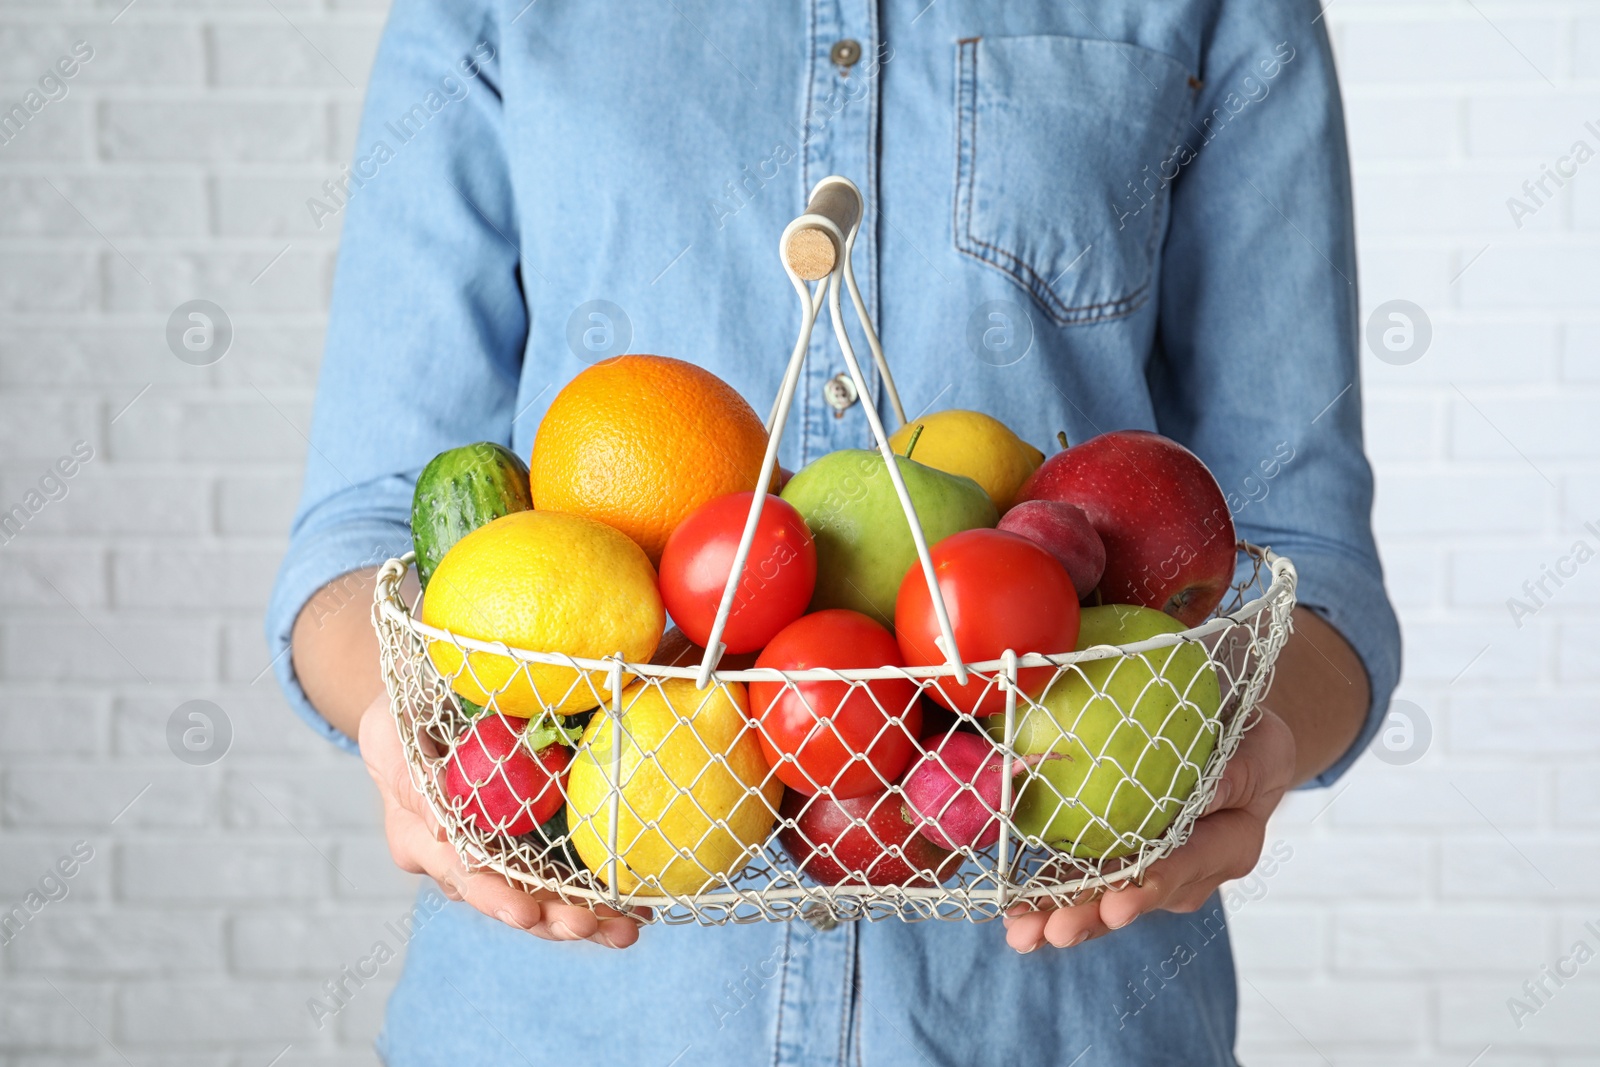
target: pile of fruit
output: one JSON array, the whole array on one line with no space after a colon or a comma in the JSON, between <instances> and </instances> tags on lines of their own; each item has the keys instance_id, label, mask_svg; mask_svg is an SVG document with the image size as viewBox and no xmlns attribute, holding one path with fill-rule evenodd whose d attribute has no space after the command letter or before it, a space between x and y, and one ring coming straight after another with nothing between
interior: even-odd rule
<instances>
[{"instance_id":1,"label":"pile of fruit","mask_svg":"<svg viewBox=\"0 0 1600 1067\"><path fill-rule=\"evenodd\" d=\"M1091 861L1127 855L1160 835L1181 808L1218 740L1221 691L1206 649L1186 640L1141 653L1017 671L1013 743L1004 745L1007 693L1003 670L865 678L861 670L940 667L948 662L928 585L883 455L871 450L839 450L759 487L768 435L749 403L712 373L676 359L629 354L589 367L558 393L540 425L528 465L498 444L473 444L437 455L419 475L411 520L425 623L457 637L543 654L540 663L433 637L427 655L458 701L443 787L457 817L484 835L525 840L573 873L585 868L615 891L689 896L725 884L776 835L798 876L823 884L935 886L999 838L1008 779L1011 825L1027 844ZM1112 431L1047 457L982 412L949 409L912 420L889 440L924 534L962 662L1135 643L1195 626L1215 610L1232 582L1237 544L1227 504L1205 465L1178 444L1148 431ZM702 691L690 677L627 673L620 664L697 665L705 653L756 491L767 495L726 623L718 679ZM725 675L754 667L785 672L743 684Z\"/></svg>"}]
</instances>

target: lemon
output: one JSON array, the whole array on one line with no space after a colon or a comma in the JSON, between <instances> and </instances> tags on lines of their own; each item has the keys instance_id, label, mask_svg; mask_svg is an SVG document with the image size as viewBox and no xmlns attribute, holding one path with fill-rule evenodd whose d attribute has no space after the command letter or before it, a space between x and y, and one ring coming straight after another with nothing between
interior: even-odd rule
<instances>
[{"instance_id":1,"label":"lemon","mask_svg":"<svg viewBox=\"0 0 1600 1067\"><path fill-rule=\"evenodd\" d=\"M1044 460L1043 453L1022 440L1001 422L980 412L952 408L909 421L889 438L890 447L898 454L904 455L918 427L922 428L912 457L918 462L945 472L970 478L983 487L1001 513L1009 508L1022 484Z\"/></svg>"},{"instance_id":2,"label":"lemon","mask_svg":"<svg viewBox=\"0 0 1600 1067\"><path fill-rule=\"evenodd\" d=\"M619 653L630 662L647 662L662 637L665 619L654 570L641 548L622 533L597 521L565 513L526 511L506 515L472 531L451 547L434 571L424 599L421 621L459 636L502 642L515 649L598 659ZM461 649L448 641L431 641L428 656L457 694L481 706L491 703L504 713L530 719L547 711L570 716L610 698L608 671L519 662L502 654L474 651L464 657Z\"/></svg>"},{"instance_id":3,"label":"lemon","mask_svg":"<svg viewBox=\"0 0 1600 1067\"><path fill-rule=\"evenodd\" d=\"M699 892L740 870L772 830L784 786L769 770L747 717L748 701L744 685L727 681L699 691L690 678L638 681L622 693L621 757L616 756L617 720L604 708L590 723L569 768L567 818L573 846L588 867L610 885L611 794L614 787L620 792L616 833L616 890L629 893L640 887L681 897ZM612 761L621 761L615 777Z\"/></svg>"}]
</instances>

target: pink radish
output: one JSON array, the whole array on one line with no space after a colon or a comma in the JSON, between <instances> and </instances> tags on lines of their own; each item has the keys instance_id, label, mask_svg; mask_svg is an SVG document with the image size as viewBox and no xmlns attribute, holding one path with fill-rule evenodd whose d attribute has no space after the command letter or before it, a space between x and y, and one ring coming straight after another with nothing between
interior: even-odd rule
<instances>
[{"instance_id":1,"label":"pink radish","mask_svg":"<svg viewBox=\"0 0 1600 1067\"><path fill-rule=\"evenodd\" d=\"M967 732L950 732L912 766L901 783L906 819L928 840L946 849L982 848L995 843L999 836L998 812L1001 806L1002 777L1008 766L1000 751L989 740ZM1027 756L1012 761L1010 772L1013 776L1047 756Z\"/></svg>"}]
</instances>

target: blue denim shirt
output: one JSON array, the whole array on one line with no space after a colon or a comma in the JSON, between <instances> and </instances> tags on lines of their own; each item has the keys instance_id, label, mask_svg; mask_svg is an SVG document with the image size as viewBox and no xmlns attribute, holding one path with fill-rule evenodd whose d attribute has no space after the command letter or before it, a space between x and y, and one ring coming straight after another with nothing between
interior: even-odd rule
<instances>
[{"instance_id":1,"label":"blue denim shirt","mask_svg":"<svg viewBox=\"0 0 1600 1067\"><path fill-rule=\"evenodd\" d=\"M798 304L777 260L777 237L819 177L843 173L862 187L868 206L855 264L909 413L955 406L992 412L1040 447L1124 426L1156 429L1189 445L1219 477L1243 535L1295 559L1302 598L1342 632L1366 664L1374 700L1365 731L1322 782L1339 775L1371 738L1398 675L1399 640L1370 531L1371 480L1361 441L1356 288L1348 168L1334 65L1314 1L799 0L777 3L396 0L370 84L355 160L307 211L343 217L343 237L303 495L266 625L274 653L285 652L295 614L315 590L341 574L405 551L413 477L438 450L491 438L526 456L546 404L584 365L621 350L672 355L708 366L766 412L798 328ZM1012 954L997 924L897 923L648 929L633 950L542 943L453 904L417 933L380 1043L391 1066L467 1062L698 1064L1226 1064L1233 1062L1235 986L1220 897L1194 916L1158 914L1075 950ZM860 402L837 414L824 387L844 366L828 329L818 329L781 453L788 468L868 440ZM343 744L307 703L283 654L278 674L296 710Z\"/></svg>"}]
</instances>

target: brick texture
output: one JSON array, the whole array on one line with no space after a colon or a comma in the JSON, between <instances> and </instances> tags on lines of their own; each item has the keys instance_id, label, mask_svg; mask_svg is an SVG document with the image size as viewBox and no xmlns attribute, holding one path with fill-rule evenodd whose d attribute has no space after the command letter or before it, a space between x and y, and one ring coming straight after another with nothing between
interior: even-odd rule
<instances>
[{"instance_id":1,"label":"brick texture","mask_svg":"<svg viewBox=\"0 0 1600 1067\"><path fill-rule=\"evenodd\" d=\"M315 1028L304 1001L410 906L416 882L386 861L375 799L360 763L331 749L287 713L267 666L259 622L297 495L338 227L312 228L302 206L343 155L388 5L307 0L141 0L113 22L122 2L0 0L0 84L13 96L82 38L96 54L0 156L0 506L19 503L56 461L87 441L94 454L0 551L0 909L19 905L81 841L94 852L0 952L0 1064L371 1065L377 1019L399 964L388 966L336 1025ZM161 328L175 305L201 295L225 305L239 329L228 356L210 368L185 365L167 351ZM175 760L165 738L172 712L190 699L214 702L233 726L230 751L212 767Z\"/></svg>"},{"instance_id":2,"label":"brick texture","mask_svg":"<svg viewBox=\"0 0 1600 1067\"><path fill-rule=\"evenodd\" d=\"M258 622L298 489L338 225L313 228L302 202L349 154L386 0L141 0L112 22L125 0L0 0L0 87L18 91L82 38L97 54L0 156L0 508L20 500L81 439L95 454L0 552L0 907L11 908L82 847L94 851L0 954L0 1064L264 1064L365 1065L393 965L331 1027L313 1028L304 1001L409 904L415 881L392 868L362 767L321 743L287 713L268 676ZM1588 163L1519 221L1508 204L1600 123L1600 15L1588 1L1336 0L1326 14L1343 76L1357 197L1362 315L1395 298L1418 303L1433 325L1432 347L1409 365L1362 357L1380 543L1408 640L1401 693L1431 719L1432 744L1411 766L1364 761L1334 790L1289 798L1268 837L1292 843L1293 856L1233 919L1240 970L1241 1059L1252 1064L1458 1067L1471 1061L1532 1067L1595 1063L1596 978L1587 970L1521 1019L1508 1005L1600 923L1600 565L1588 560L1558 583L1545 576L1582 540L1600 551L1600 422L1600 322L1593 296L1600 251L1600 162ZM176 304L204 294L247 323L225 360L200 369L171 358L160 329ZM175 761L164 737L173 710L195 698L223 707L234 729L230 752L209 768Z\"/></svg>"},{"instance_id":3,"label":"brick texture","mask_svg":"<svg viewBox=\"0 0 1600 1067\"><path fill-rule=\"evenodd\" d=\"M1292 842L1295 856L1269 884L1268 894L1235 917L1241 967L1241 1061L1253 1063L1442 1064L1487 1063L1570 1064L1595 1055L1593 983L1587 974L1563 987L1531 1016L1515 1017L1507 1004L1583 937L1600 950L1582 923L1600 916L1600 767L1597 565L1584 563L1519 616L1507 607L1582 540L1600 553L1600 536L1582 527L1600 516L1600 490L1593 473L1600 338L1583 278L1592 277L1600 246L1581 206L1600 180L1584 171L1518 225L1506 203L1583 138L1600 150L1584 121L1600 118L1595 9L1586 3L1508 4L1340 0L1326 8L1344 83L1356 189L1363 321L1380 304L1400 298L1420 304L1433 326L1433 344L1418 361L1395 366L1363 353L1367 430L1377 479L1377 530L1406 639L1406 669L1398 696L1421 706L1433 725L1430 748L1410 766L1362 762L1331 792L1292 798L1272 832Z\"/></svg>"}]
</instances>

